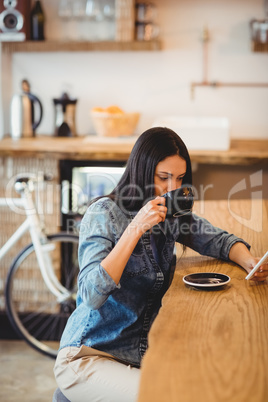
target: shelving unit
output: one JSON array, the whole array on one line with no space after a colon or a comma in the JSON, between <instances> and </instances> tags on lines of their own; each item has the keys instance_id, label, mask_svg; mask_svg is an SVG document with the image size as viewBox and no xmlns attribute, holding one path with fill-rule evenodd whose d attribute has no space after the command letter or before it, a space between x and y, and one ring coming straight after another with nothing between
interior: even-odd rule
<instances>
[{"instance_id":1,"label":"shelving unit","mask_svg":"<svg viewBox=\"0 0 268 402\"><path fill-rule=\"evenodd\" d=\"M74 52L93 51L156 51L161 50L161 44L159 40L153 40L151 41L131 41L127 42L109 41L88 42L86 41L36 41L14 42L3 42L2 45L3 52L7 53L26 52Z\"/></svg>"},{"instance_id":2,"label":"shelving unit","mask_svg":"<svg viewBox=\"0 0 268 402\"><path fill-rule=\"evenodd\" d=\"M10 72L12 69L12 55L21 52L35 52L39 53L43 52L67 52L114 51L157 51L161 50L161 43L159 40L145 41L100 41L96 42L86 41L70 41L55 40L51 41L35 41L13 42L1 42L0 45L0 63L0 85L2 96L3 111L2 116L9 116L9 104L12 91L11 75ZM4 133L8 132L7 131L6 127L4 127Z\"/></svg>"}]
</instances>

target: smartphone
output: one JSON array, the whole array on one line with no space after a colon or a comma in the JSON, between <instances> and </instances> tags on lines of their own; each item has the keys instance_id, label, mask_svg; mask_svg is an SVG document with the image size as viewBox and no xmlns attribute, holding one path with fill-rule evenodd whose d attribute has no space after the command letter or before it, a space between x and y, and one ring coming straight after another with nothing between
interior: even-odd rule
<instances>
[{"instance_id":1,"label":"smartphone","mask_svg":"<svg viewBox=\"0 0 268 402\"><path fill-rule=\"evenodd\" d=\"M267 251L257 264L255 266L246 277L245 279L247 279L247 280L251 278L261 265L265 263L267 260L268 262L268 251Z\"/></svg>"}]
</instances>

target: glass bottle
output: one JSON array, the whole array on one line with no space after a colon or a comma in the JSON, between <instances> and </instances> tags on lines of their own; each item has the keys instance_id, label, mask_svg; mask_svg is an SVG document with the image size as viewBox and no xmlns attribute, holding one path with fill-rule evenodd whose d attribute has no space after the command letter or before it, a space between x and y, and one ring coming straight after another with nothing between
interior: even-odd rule
<instances>
[{"instance_id":1,"label":"glass bottle","mask_svg":"<svg viewBox=\"0 0 268 402\"><path fill-rule=\"evenodd\" d=\"M40 40L45 40L44 34L44 30L45 16L42 8L41 1L37 0L34 5L31 11L31 40L36 40L36 41Z\"/></svg>"}]
</instances>

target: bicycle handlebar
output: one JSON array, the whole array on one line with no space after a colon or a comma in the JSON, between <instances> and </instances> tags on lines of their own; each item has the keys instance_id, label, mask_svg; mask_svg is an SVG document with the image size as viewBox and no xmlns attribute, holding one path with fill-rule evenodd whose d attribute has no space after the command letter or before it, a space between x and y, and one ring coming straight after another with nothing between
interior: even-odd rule
<instances>
[{"instance_id":1,"label":"bicycle handlebar","mask_svg":"<svg viewBox=\"0 0 268 402\"><path fill-rule=\"evenodd\" d=\"M39 174L37 175L33 173L28 173L21 175L17 175L17 178L15 182L20 182L20 183L24 182L26 183L29 181L37 182L40 181L51 181L53 180L53 176L52 174L48 174L46 173L42 174L42 177L40 177L41 175Z\"/></svg>"},{"instance_id":2,"label":"bicycle handlebar","mask_svg":"<svg viewBox=\"0 0 268 402\"><path fill-rule=\"evenodd\" d=\"M47 174L45 173L41 175L40 174L28 173L29 174L17 175L17 177L14 185L15 189L18 193L22 193L27 187L29 191L33 191L35 183L41 182L52 181L53 179L53 175L51 174Z\"/></svg>"}]
</instances>

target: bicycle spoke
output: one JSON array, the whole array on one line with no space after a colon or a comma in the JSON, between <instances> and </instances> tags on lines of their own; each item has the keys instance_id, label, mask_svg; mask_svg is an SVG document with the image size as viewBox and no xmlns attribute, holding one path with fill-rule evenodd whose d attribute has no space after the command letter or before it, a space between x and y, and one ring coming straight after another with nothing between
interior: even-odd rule
<instances>
[{"instance_id":1,"label":"bicycle spoke","mask_svg":"<svg viewBox=\"0 0 268 402\"><path fill-rule=\"evenodd\" d=\"M15 259L8 276L6 288L6 301L7 311L12 324L18 333L33 347L39 351L52 357L56 357L58 349L58 342L65 327L68 318L72 312L75 306L75 301L71 297L61 303L56 298L49 290L43 281L34 251L33 244L23 250ZM50 257L53 265L52 267L56 277L61 281L64 287L70 291L72 295L76 294L77 285L78 263L77 259L78 237L73 235L66 234L58 235L48 236L48 246L43 249L50 253ZM51 248L52 241L55 247Z\"/></svg>"},{"instance_id":2,"label":"bicycle spoke","mask_svg":"<svg viewBox=\"0 0 268 402\"><path fill-rule=\"evenodd\" d=\"M47 339L46 332L43 331L46 329L48 329L50 333L50 338L52 335L51 327L50 325L54 318L51 314L45 321L43 320L41 321L42 323L36 332L34 332L35 336L38 339L42 339L46 340L50 339L48 337Z\"/></svg>"},{"instance_id":3,"label":"bicycle spoke","mask_svg":"<svg viewBox=\"0 0 268 402\"><path fill-rule=\"evenodd\" d=\"M23 319L22 320L23 323L28 330L30 332L44 320L45 313L47 309L46 309L45 305L43 308L35 312L29 313L28 316ZM53 317L54 316L50 314L49 317ZM32 323L32 325L30 325L28 324ZM57 304L55 303L54 303L55 305Z\"/></svg>"}]
</instances>

